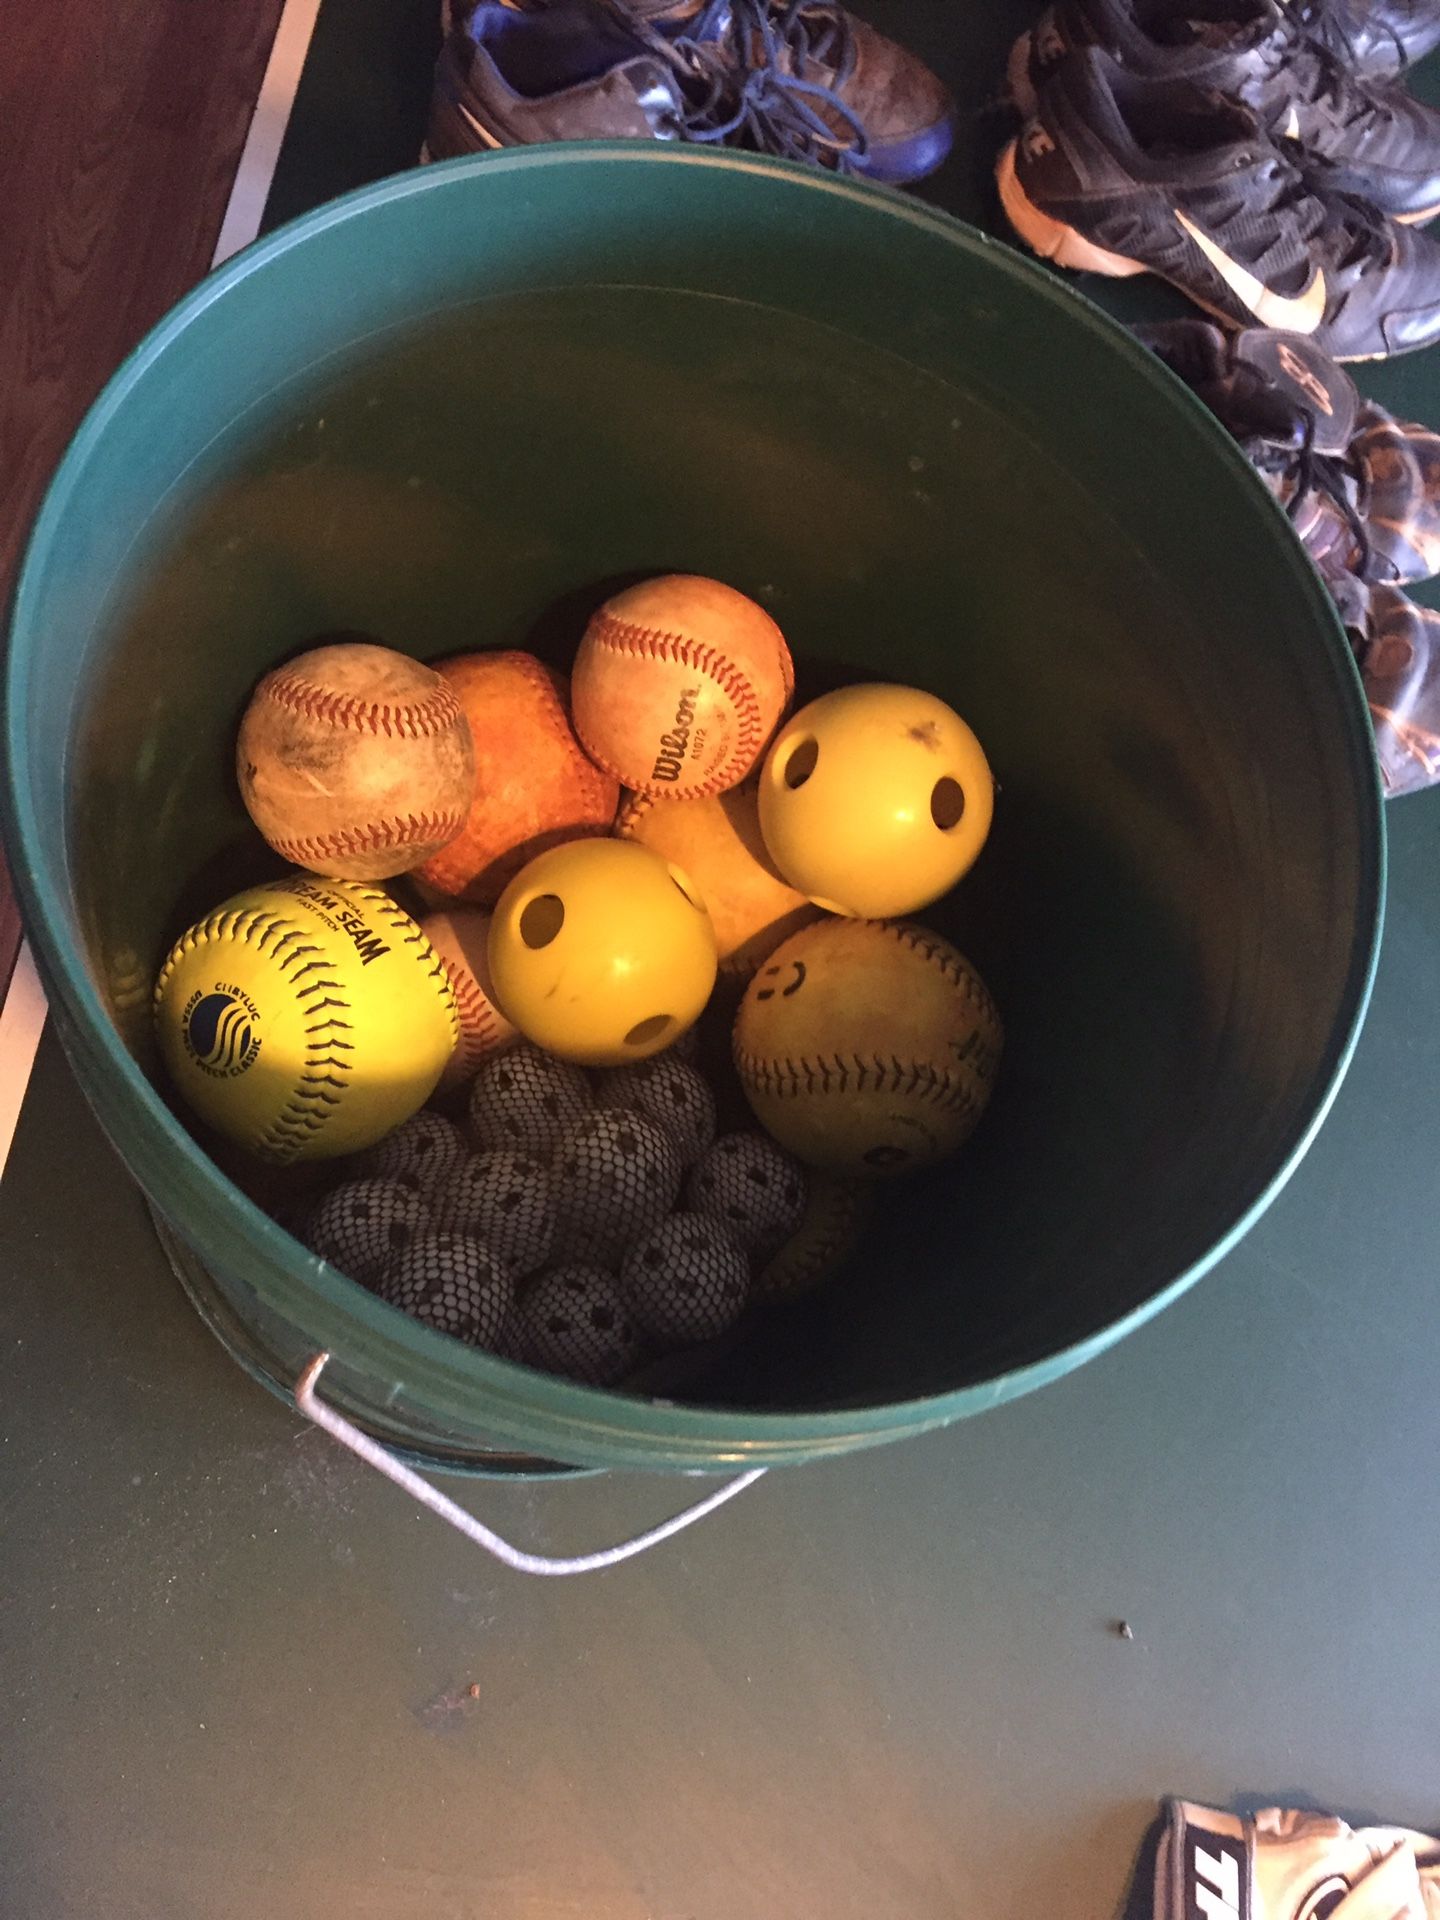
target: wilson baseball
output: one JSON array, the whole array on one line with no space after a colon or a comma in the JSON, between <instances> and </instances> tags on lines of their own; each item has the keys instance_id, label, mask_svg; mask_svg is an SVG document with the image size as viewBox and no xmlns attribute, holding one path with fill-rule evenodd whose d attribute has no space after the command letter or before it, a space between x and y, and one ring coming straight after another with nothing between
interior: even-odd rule
<instances>
[{"instance_id":1,"label":"wilson baseball","mask_svg":"<svg viewBox=\"0 0 1440 1920\"><path fill-rule=\"evenodd\" d=\"M474 790L461 831L441 850L423 862L414 876L426 889L476 905L493 906L508 883L533 856L563 841L610 831L619 797L617 782L587 757L572 731L567 680L524 651L496 651L460 655L441 663L437 671L455 695L469 723L475 758Z\"/></svg>"},{"instance_id":2,"label":"wilson baseball","mask_svg":"<svg viewBox=\"0 0 1440 1920\"><path fill-rule=\"evenodd\" d=\"M272 670L258 683L241 723L235 756L241 795L251 818L269 845L287 861L331 877L373 881L410 870L440 850L462 830L471 804L476 770L468 723L451 687L432 669L390 648L349 641L313 649Z\"/></svg>"},{"instance_id":3,"label":"wilson baseball","mask_svg":"<svg viewBox=\"0 0 1440 1920\"><path fill-rule=\"evenodd\" d=\"M1003 1033L994 1002L975 968L948 941L912 922L829 920L804 929L781 945L749 985L735 1021L734 1057L746 1096L765 1130L811 1167L872 1177L898 1174L931 1164L954 1151L968 1138L988 1102L999 1064Z\"/></svg>"},{"instance_id":4,"label":"wilson baseball","mask_svg":"<svg viewBox=\"0 0 1440 1920\"><path fill-rule=\"evenodd\" d=\"M720 971L744 981L785 937L820 917L820 910L782 879L769 856L761 836L757 791L749 781L724 793L684 800L659 800L648 794L632 794L622 806L615 825L617 837L636 840L686 871L705 901L713 923Z\"/></svg>"},{"instance_id":5,"label":"wilson baseball","mask_svg":"<svg viewBox=\"0 0 1440 1920\"><path fill-rule=\"evenodd\" d=\"M758 761L794 689L789 650L778 626L762 608L731 587L699 576L669 575L647 581L612 598L591 618L578 651L571 682L575 727L589 756L627 788L676 799L719 792L738 784Z\"/></svg>"},{"instance_id":6,"label":"wilson baseball","mask_svg":"<svg viewBox=\"0 0 1440 1920\"><path fill-rule=\"evenodd\" d=\"M423 917L419 924L446 969L456 1001L460 1023L460 1040L440 1082L442 1091L468 1083L484 1061L517 1041L520 1033L495 1004L487 951L491 915L479 909L458 907L448 912L438 912Z\"/></svg>"},{"instance_id":7,"label":"wilson baseball","mask_svg":"<svg viewBox=\"0 0 1440 1920\"><path fill-rule=\"evenodd\" d=\"M154 1011L159 1047L175 1088L199 1118L259 1158L275 1163L328 1158L370 1147L419 1109L434 1089L458 1038L458 1012L444 968L414 921L377 888L301 875L239 893L186 932L168 955L155 986Z\"/></svg>"}]
</instances>

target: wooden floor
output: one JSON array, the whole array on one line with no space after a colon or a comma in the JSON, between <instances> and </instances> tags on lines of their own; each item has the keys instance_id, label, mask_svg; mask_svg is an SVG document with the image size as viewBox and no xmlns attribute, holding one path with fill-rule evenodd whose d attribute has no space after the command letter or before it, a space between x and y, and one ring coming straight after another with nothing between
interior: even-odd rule
<instances>
[{"instance_id":1,"label":"wooden floor","mask_svg":"<svg viewBox=\"0 0 1440 1920\"><path fill-rule=\"evenodd\" d=\"M0 605L8 599L15 566L46 481L76 423L124 354L208 266L282 5L277 0L0 0L0 374ZM0 1001L13 968L20 933L9 886L0 865Z\"/></svg>"}]
</instances>

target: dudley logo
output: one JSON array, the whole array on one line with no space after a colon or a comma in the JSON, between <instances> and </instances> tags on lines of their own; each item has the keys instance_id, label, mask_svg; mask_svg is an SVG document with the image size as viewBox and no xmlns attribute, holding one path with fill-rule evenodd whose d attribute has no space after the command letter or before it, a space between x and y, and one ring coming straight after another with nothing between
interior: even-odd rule
<instances>
[{"instance_id":1,"label":"dudley logo","mask_svg":"<svg viewBox=\"0 0 1440 1920\"><path fill-rule=\"evenodd\" d=\"M253 1063L259 1052L258 1011L253 1002L236 987L220 984L209 992L193 994L182 1014L182 1031L188 1052L202 1070L216 1078L232 1078L244 1073Z\"/></svg>"}]
</instances>

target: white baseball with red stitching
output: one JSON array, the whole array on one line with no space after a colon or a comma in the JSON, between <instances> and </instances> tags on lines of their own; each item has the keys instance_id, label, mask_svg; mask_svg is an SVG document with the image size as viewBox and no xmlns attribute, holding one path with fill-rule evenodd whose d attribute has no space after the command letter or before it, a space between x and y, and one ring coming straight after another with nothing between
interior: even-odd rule
<instances>
[{"instance_id":1,"label":"white baseball with red stitching","mask_svg":"<svg viewBox=\"0 0 1440 1920\"><path fill-rule=\"evenodd\" d=\"M590 619L576 659L571 685L573 719L582 744L598 765L631 790L672 798L694 798L738 785L759 759L794 690L789 650L778 626L763 609L730 586L697 576L671 575L647 581L612 598Z\"/></svg>"},{"instance_id":2,"label":"white baseball with red stitching","mask_svg":"<svg viewBox=\"0 0 1440 1920\"><path fill-rule=\"evenodd\" d=\"M269 845L287 861L331 877L377 881L410 870L449 843L465 823L473 791L474 757L468 722L448 684L430 668L391 649L364 642L343 642L310 650L268 673L258 684L240 725L236 764L241 794L249 814Z\"/></svg>"}]
</instances>

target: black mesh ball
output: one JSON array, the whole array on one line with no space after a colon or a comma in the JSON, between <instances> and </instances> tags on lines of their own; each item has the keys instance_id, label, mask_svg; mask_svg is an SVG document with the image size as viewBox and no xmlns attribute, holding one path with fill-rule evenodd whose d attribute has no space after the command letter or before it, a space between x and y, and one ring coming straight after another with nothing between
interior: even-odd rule
<instances>
[{"instance_id":1,"label":"black mesh ball","mask_svg":"<svg viewBox=\"0 0 1440 1920\"><path fill-rule=\"evenodd\" d=\"M441 1182L462 1165L469 1151L461 1130L443 1115L423 1109L397 1127L364 1156L365 1170L374 1176L403 1181L424 1190Z\"/></svg>"},{"instance_id":2,"label":"black mesh ball","mask_svg":"<svg viewBox=\"0 0 1440 1920\"><path fill-rule=\"evenodd\" d=\"M692 1213L676 1213L657 1225L632 1247L621 1268L621 1290L643 1332L670 1348L689 1345L716 1337L728 1329L745 1309L750 1288L750 1263L747 1255L720 1220Z\"/></svg>"},{"instance_id":3,"label":"black mesh ball","mask_svg":"<svg viewBox=\"0 0 1440 1920\"><path fill-rule=\"evenodd\" d=\"M372 1283L387 1261L404 1252L416 1237L434 1225L428 1198L413 1186L394 1179L370 1178L344 1183L322 1199L309 1218L303 1237L311 1250L363 1285Z\"/></svg>"},{"instance_id":4,"label":"black mesh ball","mask_svg":"<svg viewBox=\"0 0 1440 1920\"><path fill-rule=\"evenodd\" d=\"M641 1351L640 1335L614 1276L597 1268L577 1264L558 1267L541 1276L524 1295L518 1311L526 1361L533 1366L591 1384L609 1385L632 1369Z\"/></svg>"},{"instance_id":5,"label":"black mesh ball","mask_svg":"<svg viewBox=\"0 0 1440 1920\"><path fill-rule=\"evenodd\" d=\"M610 1266L628 1243L668 1213L676 1202L683 1173L682 1159L673 1141L642 1114L618 1109L596 1109L567 1134L552 1165L555 1203L560 1222L559 1246L563 1259L582 1254L589 1265Z\"/></svg>"},{"instance_id":6,"label":"black mesh ball","mask_svg":"<svg viewBox=\"0 0 1440 1920\"><path fill-rule=\"evenodd\" d=\"M525 1153L502 1151L471 1156L429 1196L437 1228L467 1234L481 1241L517 1278L536 1271L550 1258L556 1235L556 1219L550 1171L542 1161Z\"/></svg>"},{"instance_id":7,"label":"black mesh ball","mask_svg":"<svg viewBox=\"0 0 1440 1920\"><path fill-rule=\"evenodd\" d=\"M663 1130L675 1143L686 1166L695 1160L714 1141L716 1128L716 1102L708 1083L694 1067L668 1052L631 1065L603 1070L597 1077L597 1096L601 1106L634 1109Z\"/></svg>"},{"instance_id":8,"label":"black mesh ball","mask_svg":"<svg viewBox=\"0 0 1440 1920\"><path fill-rule=\"evenodd\" d=\"M382 1299L428 1326L451 1335L469 1345L494 1349L500 1343L515 1299L511 1274L486 1246L468 1236L434 1230L416 1236L407 1249L383 1267L374 1289Z\"/></svg>"},{"instance_id":9,"label":"black mesh ball","mask_svg":"<svg viewBox=\"0 0 1440 1920\"><path fill-rule=\"evenodd\" d=\"M750 1250L774 1250L794 1233L804 1213L808 1183L804 1168L764 1133L749 1131L724 1135L693 1165L686 1182L686 1203L692 1211L723 1220L736 1240Z\"/></svg>"},{"instance_id":10,"label":"black mesh ball","mask_svg":"<svg viewBox=\"0 0 1440 1920\"><path fill-rule=\"evenodd\" d=\"M593 1106L589 1084L582 1070L528 1043L514 1047L483 1065L472 1083L468 1112L471 1135L477 1151L513 1150L549 1160L565 1135Z\"/></svg>"}]
</instances>

